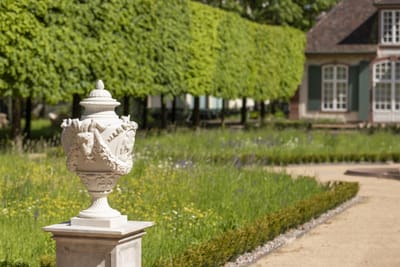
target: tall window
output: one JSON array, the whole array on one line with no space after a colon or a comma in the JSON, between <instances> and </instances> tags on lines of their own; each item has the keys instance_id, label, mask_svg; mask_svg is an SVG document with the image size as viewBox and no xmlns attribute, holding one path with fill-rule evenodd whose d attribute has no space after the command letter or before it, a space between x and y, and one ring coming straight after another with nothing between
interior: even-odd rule
<instances>
[{"instance_id":1,"label":"tall window","mask_svg":"<svg viewBox=\"0 0 400 267\"><path fill-rule=\"evenodd\" d=\"M343 65L327 65L322 68L322 111L345 111L347 110L348 72L348 67Z\"/></svg>"},{"instance_id":2,"label":"tall window","mask_svg":"<svg viewBox=\"0 0 400 267\"><path fill-rule=\"evenodd\" d=\"M384 10L383 12L382 10L381 21L381 43L384 44L399 44L400 42L400 10Z\"/></svg>"},{"instance_id":3,"label":"tall window","mask_svg":"<svg viewBox=\"0 0 400 267\"><path fill-rule=\"evenodd\" d=\"M374 65L374 110L379 111L400 111L400 61L391 61L387 60L378 63Z\"/></svg>"}]
</instances>

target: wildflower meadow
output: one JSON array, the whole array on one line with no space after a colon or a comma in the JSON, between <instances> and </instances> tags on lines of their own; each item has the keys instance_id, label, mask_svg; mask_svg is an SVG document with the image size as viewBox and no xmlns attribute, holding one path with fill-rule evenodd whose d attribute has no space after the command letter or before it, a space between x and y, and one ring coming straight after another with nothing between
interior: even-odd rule
<instances>
[{"instance_id":1,"label":"wildflower meadow","mask_svg":"<svg viewBox=\"0 0 400 267\"><path fill-rule=\"evenodd\" d=\"M260 162L245 164L239 160L242 153L308 153L317 151L354 149L390 149L400 152L400 148L391 138L397 135L390 133L378 133L374 136L355 133L342 135L294 130L279 132L266 129L263 130L239 131L226 130L182 131L167 133L142 133L136 139L134 167L130 174L121 177L109 198L110 205L133 220L155 221L155 226L149 229L143 240L143 266L152 266L157 262L174 258L189 247L205 242L215 236L230 230L238 229L260 218L318 194L330 190L328 185L322 184L310 177L300 177L295 179L284 173L276 173ZM34 267L39 266L43 257L55 257L55 246L50 234L40 230L43 226L67 221L89 206L91 198L76 175L67 171L65 164L66 157L59 146L45 148L40 152L19 154L6 150L0 154L0 241L0 261L14 263L22 262ZM220 160L215 160L218 155L226 155ZM347 144L349 138L354 141ZM367 144L364 138L370 138Z\"/></svg>"}]
</instances>

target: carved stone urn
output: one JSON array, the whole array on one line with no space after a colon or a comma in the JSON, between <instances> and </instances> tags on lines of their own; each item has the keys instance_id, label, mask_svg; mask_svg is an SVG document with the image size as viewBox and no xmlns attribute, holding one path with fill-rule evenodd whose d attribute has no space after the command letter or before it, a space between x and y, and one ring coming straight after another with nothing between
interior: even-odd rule
<instances>
[{"instance_id":1,"label":"carved stone urn","mask_svg":"<svg viewBox=\"0 0 400 267\"><path fill-rule=\"evenodd\" d=\"M110 207L108 203L107 197L112 191L119 177L130 172L133 162L132 155L137 125L136 123L130 120L129 116L119 118L114 110L119 104L104 87L103 81L99 80L96 84L96 89L91 91L89 97L80 102L80 105L84 107L84 112L81 119L65 119L62 123L61 127L63 128L61 140L64 149L67 155L67 166L68 170L74 172L78 175L92 197L92 203L89 208L80 212L78 216L71 219L71 225L75 225L101 227L111 228L120 226L127 223L127 216Z\"/></svg>"}]
</instances>

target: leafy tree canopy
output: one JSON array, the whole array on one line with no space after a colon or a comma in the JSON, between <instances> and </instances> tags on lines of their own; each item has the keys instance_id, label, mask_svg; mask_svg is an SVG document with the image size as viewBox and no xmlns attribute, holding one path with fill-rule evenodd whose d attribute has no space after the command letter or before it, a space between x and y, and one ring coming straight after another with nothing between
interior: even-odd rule
<instances>
[{"instance_id":1,"label":"leafy tree canopy","mask_svg":"<svg viewBox=\"0 0 400 267\"><path fill-rule=\"evenodd\" d=\"M67 100L74 94L86 95L96 79L104 79L107 88L116 96L176 95L190 93L197 96L209 94L226 98L243 97L253 97L257 99L286 96L296 88L303 64L304 33L285 27L274 27L257 24L244 19L236 14L186 0L157 1L153 0L88 1L76 0L5 0L0 2L0 95L44 97L49 101ZM223 4L234 10L240 8L239 2L226 0ZM257 1L247 3L255 6Z\"/></svg>"},{"instance_id":2,"label":"leafy tree canopy","mask_svg":"<svg viewBox=\"0 0 400 267\"><path fill-rule=\"evenodd\" d=\"M197 1L230 11L236 12L245 17L253 21L266 24L279 25L288 25L305 31L311 28L315 23L317 17L321 12L326 11L333 7L339 0L195 0Z\"/></svg>"}]
</instances>

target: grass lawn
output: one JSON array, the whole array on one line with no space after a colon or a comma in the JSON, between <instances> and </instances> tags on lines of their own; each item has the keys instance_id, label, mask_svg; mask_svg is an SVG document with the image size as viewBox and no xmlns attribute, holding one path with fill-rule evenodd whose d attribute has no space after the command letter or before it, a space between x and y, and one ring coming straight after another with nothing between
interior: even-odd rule
<instances>
[{"instance_id":1,"label":"grass lawn","mask_svg":"<svg viewBox=\"0 0 400 267\"><path fill-rule=\"evenodd\" d=\"M361 134L349 134L345 135L289 130L280 132L265 130L240 131L220 130L182 131L160 134L155 133L139 134L136 141L134 170L128 175L121 177L114 191L109 197L110 205L128 216L129 220L149 220L157 223L143 239L143 266L151 266L158 260L171 258L181 253L190 246L201 243L220 233L243 226L264 216L329 189L310 178L293 179L286 174L270 173L262 166L256 165L249 167L238 164L234 159L244 153L321 153L332 150L341 151L367 149L392 149L400 152L400 146L394 141L396 136L384 132L373 136ZM49 234L42 231L40 227L68 220L90 204L90 198L77 176L67 171L65 165L65 157L60 147L44 148L47 156L31 159L28 154L18 155L11 152L3 152L0 157L0 260L27 262L32 266L39 266L40 257L46 255L54 255L54 243ZM216 155L222 154L233 160L218 163L211 159Z\"/></svg>"},{"instance_id":2,"label":"grass lawn","mask_svg":"<svg viewBox=\"0 0 400 267\"><path fill-rule=\"evenodd\" d=\"M188 131L181 131L171 134L150 134L138 142L136 152L141 153L150 153L159 157L171 157L177 160L205 161L210 160L224 162L236 162L244 156L248 157L251 163L269 164L268 158L300 158L310 156L322 157L316 162L325 162L328 155L334 156L336 161L341 161L342 156L354 155L359 156L371 154L380 155L392 153L400 153L399 135L390 131L377 131L372 134L365 131L337 132L318 130L302 130L288 129L279 131L274 129L265 129L245 130L201 130L196 132ZM251 162L252 156L255 162Z\"/></svg>"},{"instance_id":3,"label":"grass lawn","mask_svg":"<svg viewBox=\"0 0 400 267\"><path fill-rule=\"evenodd\" d=\"M327 189L309 177L295 180L284 174L269 173L262 169L238 169L234 165L194 164L183 165L169 160L149 161L145 158L138 158L134 169L129 175L122 177L114 191L110 196L110 205L125 214L132 220L150 220L156 222L156 226L149 230L143 245L144 266L151 266L157 259L171 257L181 252L190 245L202 242L223 231L235 228L288 205ZM48 233L42 232L40 227L67 220L89 205L89 196L77 177L66 170L63 158L53 158L30 160L25 156L1 155L0 179L0 197L2 205L0 209L0 258L14 261L19 259L37 267L40 256L54 254L54 245Z\"/></svg>"}]
</instances>

